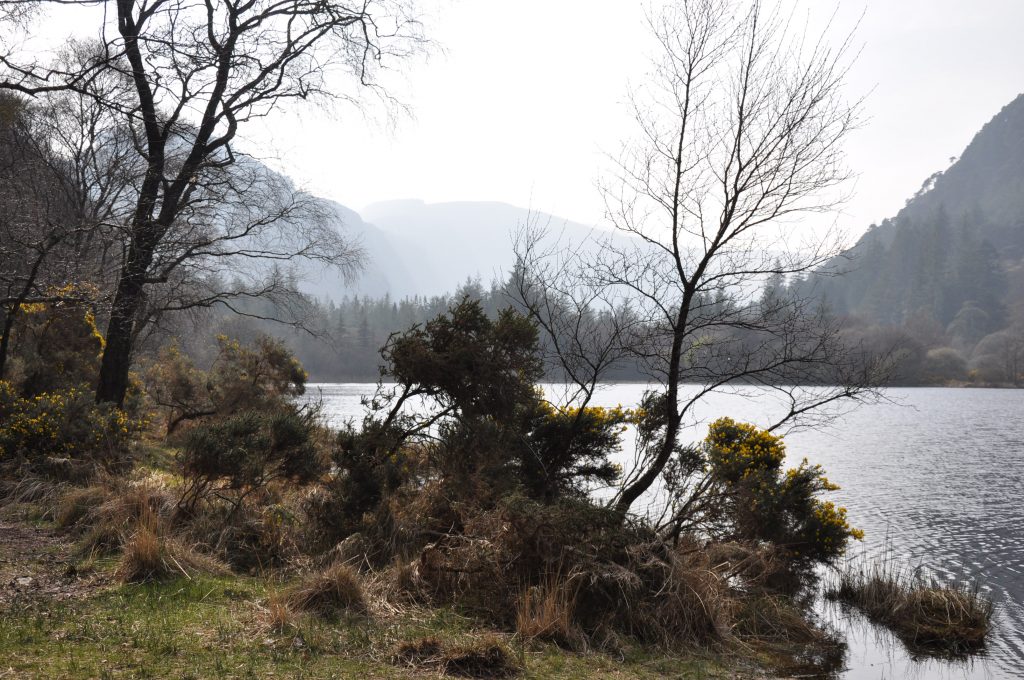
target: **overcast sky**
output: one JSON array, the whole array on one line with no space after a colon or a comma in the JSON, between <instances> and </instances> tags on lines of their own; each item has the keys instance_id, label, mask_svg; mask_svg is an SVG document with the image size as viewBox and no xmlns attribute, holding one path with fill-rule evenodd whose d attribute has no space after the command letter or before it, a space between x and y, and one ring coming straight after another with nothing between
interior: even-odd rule
<instances>
[{"instance_id":1,"label":"overcast sky","mask_svg":"<svg viewBox=\"0 0 1024 680\"><path fill-rule=\"evenodd\" d=\"M395 127L342 110L332 117L307 112L299 119L274 120L254 138L272 144L289 173L319 193L358 209L371 202L395 198L420 198L427 201L496 200L535 208L589 224L601 221L602 204L594 186L603 165L603 152L614 152L631 131L623 103L630 83L644 79L648 46L641 3L586 0L452 0L441 5L430 19L430 33L445 51L409 70L397 91L412 108L415 117L400 119ZM849 163L859 177L840 223L853 234L896 212L929 174L948 165L950 157L959 154L975 132L1024 88L1024 0L849 0L835 4L819 0L803 4L822 20L838 5L834 34L839 39L860 20L855 42L863 49L848 79L850 97L866 95L866 124L849 140Z\"/></svg>"},{"instance_id":2,"label":"overcast sky","mask_svg":"<svg viewBox=\"0 0 1024 680\"><path fill-rule=\"evenodd\" d=\"M401 70L388 84L413 113L391 124L378 106L364 116L350 109L282 114L245 131L257 154L277 158L275 164L311 190L358 210L375 201L416 197L427 201L494 200L545 211L588 224L601 223L603 206L594 185L607 165L604 154L616 151L633 130L624 102L631 84L642 82L648 68L649 36L644 26L644 2L599 0L422 0L430 10L426 32L444 50L426 61L394 65ZM862 50L847 80L850 98L866 95L865 125L848 140L848 161L858 178L839 225L854 237L871 223L893 215L929 174L946 167L981 126L1024 89L1024 0L779 0L798 3L819 22L836 12L832 34L840 40L859 22L854 41ZM55 37L73 25L79 33L91 22L73 19L51 23L45 31Z\"/></svg>"}]
</instances>

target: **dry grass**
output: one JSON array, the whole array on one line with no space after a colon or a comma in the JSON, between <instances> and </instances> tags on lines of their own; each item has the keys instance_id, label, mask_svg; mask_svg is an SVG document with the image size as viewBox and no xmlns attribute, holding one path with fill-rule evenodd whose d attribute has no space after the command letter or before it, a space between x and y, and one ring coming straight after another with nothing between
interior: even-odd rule
<instances>
[{"instance_id":1,"label":"dry grass","mask_svg":"<svg viewBox=\"0 0 1024 680\"><path fill-rule=\"evenodd\" d=\"M392 655L392 662L398 665L405 665L413 667L437 666L443 662L443 645L436 637L429 636L414 640L400 642L396 647Z\"/></svg>"},{"instance_id":2,"label":"dry grass","mask_svg":"<svg viewBox=\"0 0 1024 680\"><path fill-rule=\"evenodd\" d=\"M68 484L43 477L33 476L25 476L15 480L9 479L0 479L0 505L32 504L43 511L40 515L44 518L51 518L53 510L62 494L69 488Z\"/></svg>"},{"instance_id":3,"label":"dry grass","mask_svg":"<svg viewBox=\"0 0 1024 680\"><path fill-rule=\"evenodd\" d=\"M471 643L454 646L446 650L442 659L441 666L444 673L453 676L473 678L503 678L518 674L519 668L504 642L495 637L488 637Z\"/></svg>"},{"instance_id":4,"label":"dry grass","mask_svg":"<svg viewBox=\"0 0 1024 680\"><path fill-rule=\"evenodd\" d=\"M463 534L446 536L425 548L419 557L417 573L428 592L437 599L458 602L459 606L500 626L514 626L525 638L540 637L575 647L590 645L601 647L623 635L669 647L684 644L705 644L729 638L735 594L724 566L711 563L707 551L691 545L676 547L600 513L571 506L563 508L528 506L524 510L499 510L478 514L466 523Z\"/></svg>"},{"instance_id":5,"label":"dry grass","mask_svg":"<svg viewBox=\"0 0 1024 680\"><path fill-rule=\"evenodd\" d=\"M271 596L268 600L265 616L265 622L270 630L276 633L281 634L293 629L296 625L297 620L297 616L288 603L286 596L279 593Z\"/></svg>"},{"instance_id":6,"label":"dry grass","mask_svg":"<svg viewBox=\"0 0 1024 680\"><path fill-rule=\"evenodd\" d=\"M392 663L420 670L432 670L444 675L472 678L504 678L517 674L520 669L508 647L502 639L494 635L488 635L482 638L459 642L442 643L437 637L429 636L399 643L395 648L391 656Z\"/></svg>"},{"instance_id":7,"label":"dry grass","mask_svg":"<svg viewBox=\"0 0 1024 680\"><path fill-rule=\"evenodd\" d=\"M417 563L396 559L390 566L378 573L374 580L375 592L384 600L395 605L425 604L430 601L429 593L425 592L425 587L419 575Z\"/></svg>"},{"instance_id":8,"label":"dry grass","mask_svg":"<svg viewBox=\"0 0 1024 680\"><path fill-rule=\"evenodd\" d=\"M200 574L225 575L230 571L224 564L214 558L199 552L175 538L161 536L152 524L141 524L123 547L123 554L116 573L120 581L137 583L164 580L183 576L189 580Z\"/></svg>"},{"instance_id":9,"label":"dry grass","mask_svg":"<svg viewBox=\"0 0 1024 680\"><path fill-rule=\"evenodd\" d=\"M734 634L745 639L776 643L807 644L821 642L826 639L826 634L810 622L803 611L793 603L791 599L780 595L765 594L743 598L738 609Z\"/></svg>"},{"instance_id":10,"label":"dry grass","mask_svg":"<svg viewBox=\"0 0 1024 680\"><path fill-rule=\"evenodd\" d=\"M213 496L193 507L191 514L178 518L190 540L202 544L237 570L263 572L270 570L297 566L306 560L308 522L302 508L301 495L280 485L274 485L249 495L238 507Z\"/></svg>"},{"instance_id":11,"label":"dry grass","mask_svg":"<svg viewBox=\"0 0 1024 680\"><path fill-rule=\"evenodd\" d=\"M891 629L900 640L919 653L959 656L971 653L984 647L994 611L993 602L974 585L964 582L943 583L923 575L921 571L905 568L889 558L871 562L864 561L848 566L827 589L826 596L860 609L873 621Z\"/></svg>"},{"instance_id":12,"label":"dry grass","mask_svg":"<svg viewBox=\"0 0 1024 680\"><path fill-rule=\"evenodd\" d=\"M579 647L583 641L583 637L575 623L575 612L576 590L559 573L553 573L539 585L525 588L521 591L516 606L515 626L517 634L527 640L537 639L554 643L560 646L572 649Z\"/></svg>"},{"instance_id":13,"label":"dry grass","mask_svg":"<svg viewBox=\"0 0 1024 680\"><path fill-rule=\"evenodd\" d=\"M112 490L108 485L100 484L96 484L88 486L72 488L61 496L56 505L54 520L59 527L66 528L73 528L86 521L92 512L112 497Z\"/></svg>"},{"instance_id":14,"label":"dry grass","mask_svg":"<svg viewBox=\"0 0 1024 680\"><path fill-rule=\"evenodd\" d=\"M310 612L322 616L335 616L345 612L365 613L367 609L367 601L360 576L353 568L340 562L321 571L307 575L299 584L286 592L284 602L294 611Z\"/></svg>"},{"instance_id":15,"label":"dry grass","mask_svg":"<svg viewBox=\"0 0 1024 680\"><path fill-rule=\"evenodd\" d=\"M123 548L135 535L142 526L148 527L155 533L165 534L168 519L173 509L173 496L165 486L148 479L136 481L110 480L95 485L71 490L64 494L57 505L56 519L59 526L73 529L82 534L77 549L81 555L112 554Z\"/></svg>"}]
</instances>

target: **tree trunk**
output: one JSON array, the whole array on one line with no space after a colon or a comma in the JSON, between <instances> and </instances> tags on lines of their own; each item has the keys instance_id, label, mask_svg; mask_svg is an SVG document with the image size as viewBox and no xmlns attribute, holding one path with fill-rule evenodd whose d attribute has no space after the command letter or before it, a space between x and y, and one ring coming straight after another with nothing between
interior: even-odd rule
<instances>
[{"instance_id":1,"label":"tree trunk","mask_svg":"<svg viewBox=\"0 0 1024 680\"><path fill-rule=\"evenodd\" d=\"M4 379L5 373L6 361L8 353L8 349L11 331L14 320L14 308L9 310L5 310L2 335L0 335L0 380Z\"/></svg>"},{"instance_id":2,"label":"tree trunk","mask_svg":"<svg viewBox=\"0 0 1024 680\"><path fill-rule=\"evenodd\" d=\"M134 336L134 325L144 299L143 285L152 256L152 249L132 248L120 274L107 329L95 400L99 403L112 403L122 407L127 390Z\"/></svg>"},{"instance_id":3,"label":"tree trunk","mask_svg":"<svg viewBox=\"0 0 1024 680\"><path fill-rule=\"evenodd\" d=\"M634 482L622 489L615 503L616 510L623 515L627 514L634 502L650 488L661 474L675 450L679 434L679 429L682 419L679 412L678 393L682 355L683 329L688 313L690 295L688 294L682 305L672 343L666 389L666 427L665 436L655 460L650 463L647 470Z\"/></svg>"},{"instance_id":4,"label":"tree trunk","mask_svg":"<svg viewBox=\"0 0 1024 680\"><path fill-rule=\"evenodd\" d=\"M38 254L37 258L30 270L24 286L18 297L5 312L4 317L3 330L0 336L0 379L4 378L11 334L16 316L32 291L41 265L49 249L44 247Z\"/></svg>"}]
</instances>

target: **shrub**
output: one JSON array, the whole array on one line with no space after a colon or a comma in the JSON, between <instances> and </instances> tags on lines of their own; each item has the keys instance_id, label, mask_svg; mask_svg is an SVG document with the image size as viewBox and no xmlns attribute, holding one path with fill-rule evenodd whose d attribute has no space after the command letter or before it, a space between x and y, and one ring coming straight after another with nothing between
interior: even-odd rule
<instances>
[{"instance_id":1,"label":"shrub","mask_svg":"<svg viewBox=\"0 0 1024 680\"><path fill-rule=\"evenodd\" d=\"M326 463L317 446L319 430L316 411L300 410L290 405L274 413L250 411L243 412L220 421L202 423L188 432L180 459L186 486L179 505L188 512L193 511L197 502L216 492L220 498L227 498L236 511L246 497L276 481L306 484L318 478L326 469Z\"/></svg>"},{"instance_id":2,"label":"shrub","mask_svg":"<svg viewBox=\"0 0 1024 680\"><path fill-rule=\"evenodd\" d=\"M718 505L711 517L712 527L723 537L730 540L768 541L785 550L798 563L831 561L842 555L850 538L861 539L864 533L848 524L845 509L818 497L821 493L839 489L825 477L822 467L803 461L798 467L784 471L785 448L781 438L754 426L723 418L711 424L704 448L712 487L708 493L718 498Z\"/></svg>"},{"instance_id":3,"label":"shrub","mask_svg":"<svg viewBox=\"0 0 1024 680\"><path fill-rule=\"evenodd\" d=\"M728 636L731 606L727 579L708 560L706 551L672 547L643 526L630 524L614 511L594 506L586 501L565 501L547 506L526 498L504 499L495 510L466 519L463 534L446 536L427 547L419 560L418 575L436 597L457 600L461 606L502 625L514 625L547 606L555 621L572 611L572 627L598 642L620 633L646 641L668 644L708 642ZM553 574L566 585L560 594L552 585ZM523 591L532 588L531 601L524 610ZM545 604L548 593L554 599Z\"/></svg>"},{"instance_id":4,"label":"shrub","mask_svg":"<svg viewBox=\"0 0 1024 680\"><path fill-rule=\"evenodd\" d=\"M967 364L963 356L953 348L948 347L932 348L927 353L921 368L922 376L927 383L936 384L942 384L958 380L963 380L967 378Z\"/></svg>"},{"instance_id":5,"label":"shrub","mask_svg":"<svg viewBox=\"0 0 1024 680\"><path fill-rule=\"evenodd\" d=\"M222 418L245 412L271 412L288 406L291 399L304 393L307 375L300 363L281 341L265 336L260 336L250 348L223 335L217 338L218 352L209 371L200 370L174 345L164 348L158 359L146 372L146 385L151 398L166 414L167 432L172 434L182 422L215 416Z\"/></svg>"},{"instance_id":6,"label":"shrub","mask_svg":"<svg viewBox=\"0 0 1024 680\"><path fill-rule=\"evenodd\" d=\"M56 476L83 475L95 468L120 469L128 464L131 439L141 427L141 422L129 417L126 412L112 405L95 403L91 395L78 387L23 397L16 395L10 383L0 381L0 464L7 468L26 466L30 471Z\"/></svg>"},{"instance_id":7,"label":"shrub","mask_svg":"<svg viewBox=\"0 0 1024 680\"><path fill-rule=\"evenodd\" d=\"M536 329L532 322L509 308L490 320L477 301L464 300L439 317L393 338L384 349L385 374L396 381L397 387L381 386L359 431L349 427L338 436L334 456L336 474L317 512L324 534L337 541L354 532L363 533L372 543L383 544L397 538L392 530L403 531L417 549L415 536L457 531L461 520L455 505L487 511L507 495L524 495L550 502L565 497L583 498L595 484L610 484L621 472L608 458L618 448L620 435L632 414L619 408L556 408L543 400L534 383L541 375ZM415 527L397 517L408 504L420 510ZM415 398L425 402L427 412L411 413L405 407ZM380 556L385 563L392 556L383 551Z\"/></svg>"},{"instance_id":8,"label":"shrub","mask_svg":"<svg viewBox=\"0 0 1024 680\"><path fill-rule=\"evenodd\" d=\"M620 476L621 468L609 460L610 455L619 449L626 423L632 422L632 412L621 408L585 407L556 408L544 401L538 401L525 438L528 450L518 454L520 473L525 490L529 495L549 501L567 495L584 495L594 483L611 484Z\"/></svg>"},{"instance_id":9,"label":"shrub","mask_svg":"<svg viewBox=\"0 0 1024 680\"><path fill-rule=\"evenodd\" d=\"M98 296L97 291L87 287L72 285L50 289L47 294L58 301L21 305L12 333L11 358L16 367L12 373L19 375L17 389L22 396L31 397L42 394L59 392L73 386L92 384L98 372L100 358L104 345L104 339L97 327L92 300Z\"/></svg>"},{"instance_id":10,"label":"shrub","mask_svg":"<svg viewBox=\"0 0 1024 680\"><path fill-rule=\"evenodd\" d=\"M214 496L198 505L187 518L186 532L192 540L202 544L236 569L261 571L300 561L308 543L306 521L301 505L302 500L278 485L248 495L244 503L222 502Z\"/></svg>"}]
</instances>

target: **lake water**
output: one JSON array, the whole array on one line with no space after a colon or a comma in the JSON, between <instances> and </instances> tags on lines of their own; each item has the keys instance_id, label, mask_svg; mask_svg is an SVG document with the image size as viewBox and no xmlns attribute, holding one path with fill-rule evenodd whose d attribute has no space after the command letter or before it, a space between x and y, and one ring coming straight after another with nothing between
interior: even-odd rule
<instances>
[{"instance_id":1,"label":"lake water","mask_svg":"<svg viewBox=\"0 0 1024 680\"><path fill-rule=\"evenodd\" d=\"M843 680L897 680L904 677L926 680L1024 679L1024 390L916 388L887 390L884 402L861 406L821 429L794 430L786 438L788 458L793 465L805 457L824 466L830 479L843 487L830 498L848 508L850 523L865 530L866 539L854 549L870 554L888 550L910 565L923 565L941 575L977 578L998 604L995 632L985 652L966 662L916 661L887 632L865 624L856 616L829 609L836 625L845 632L849 646ZM747 390L741 393L713 395L703 402L691 424L692 439L703 438L708 422L723 415L765 426L779 407L766 393ZM309 386L308 397L322 396L325 414L334 425L363 415L359 397L373 391L373 384L325 384ZM615 384L604 387L595 404L635 406L646 387L640 384Z\"/></svg>"}]
</instances>

